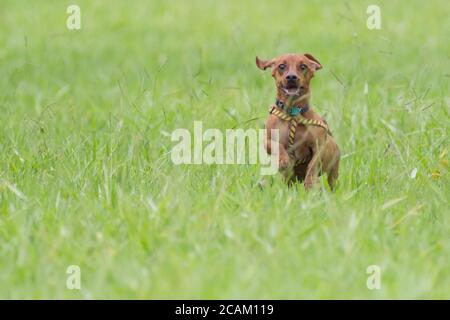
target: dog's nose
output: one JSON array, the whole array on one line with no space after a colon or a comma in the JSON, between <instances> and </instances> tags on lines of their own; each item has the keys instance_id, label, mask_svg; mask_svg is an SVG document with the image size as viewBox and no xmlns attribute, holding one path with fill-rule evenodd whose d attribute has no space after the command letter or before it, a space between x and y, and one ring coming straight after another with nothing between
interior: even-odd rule
<instances>
[{"instance_id":1,"label":"dog's nose","mask_svg":"<svg viewBox=\"0 0 450 320\"><path fill-rule=\"evenodd\" d=\"M286 76L286 80L289 81L293 81L297 80L297 76L294 74L289 74Z\"/></svg>"}]
</instances>

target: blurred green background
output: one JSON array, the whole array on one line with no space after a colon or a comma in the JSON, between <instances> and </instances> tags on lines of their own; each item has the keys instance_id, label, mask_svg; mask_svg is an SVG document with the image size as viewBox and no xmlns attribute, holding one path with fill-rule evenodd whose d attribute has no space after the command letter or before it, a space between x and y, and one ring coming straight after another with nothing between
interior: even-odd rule
<instances>
[{"instance_id":1,"label":"blurred green background","mask_svg":"<svg viewBox=\"0 0 450 320\"><path fill-rule=\"evenodd\" d=\"M408 298L450 298L449 184L448 169L450 10L449 1L105 1L47 1L1 0L0 11L0 298L13 298L220 298L225 299L258 298ZM263 73L255 67L255 56L269 58L285 52L312 53L323 65L312 83L314 108L327 119L343 153L338 190L332 194L326 189L306 194L301 185L288 190L279 177L260 177L258 165L222 166L192 165L174 166L170 159L170 133L177 128L193 129L193 120L203 120L203 128L261 128L276 94L269 72ZM71 3L81 7L81 30L66 29L67 8ZM369 30L366 25L368 5L381 7L382 30ZM78 265L81 269L81 290L67 290L67 266ZM381 290L369 290L366 284L370 264L381 268Z\"/></svg>"}]
</instances>

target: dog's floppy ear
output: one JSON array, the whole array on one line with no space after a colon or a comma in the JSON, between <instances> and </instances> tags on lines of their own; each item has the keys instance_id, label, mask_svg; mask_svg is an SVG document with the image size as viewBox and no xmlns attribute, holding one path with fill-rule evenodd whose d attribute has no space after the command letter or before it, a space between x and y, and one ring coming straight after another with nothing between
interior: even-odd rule
<instances>
[{"instance_id":1,"label":"dog's floppy ear","mask_svg":"<svg viewBox=\"0 0 450 320\"><path fill-rule=\"evenodd\" d=\"M314 71L320 70L322 67L321 63L314 57L310 54L309 53L305 53L304 56L309 60Z\"/></svg>"},{"instance_id":2,"label":"dog's floppy ear","mask_svg":"<svg viewBox=\"0 0 450 320\"><path fill-rule=\"evenodd\" d=\"M267 61L259 59L260 58L256 57L256 65L262 70L264 70L268 68L269 67L273 67L275 63L274 59L268 60Z\"/></svg>"}]
</instances>

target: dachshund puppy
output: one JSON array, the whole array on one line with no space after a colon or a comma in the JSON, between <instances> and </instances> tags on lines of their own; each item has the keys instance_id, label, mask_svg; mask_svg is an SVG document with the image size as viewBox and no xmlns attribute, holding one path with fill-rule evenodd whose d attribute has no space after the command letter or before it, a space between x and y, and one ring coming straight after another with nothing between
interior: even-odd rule
<instances>
[{"instance_id":1,"label":"dachshund puppy","mask_svg":"<svg viewBox=\"0 0 450 320\"><path fill-rule=\"evenodd\" d=\"M262 71L271 68L276 87L276 105L272 106L265 126L266 132L265 147L268 153L272 154L271 145L271 129L279 129L279 139L275 142L279 143L279 168L289 185L296 181L304 182L305 189L309 189L317 183L321 174L327 173L328 183L333 190L338 175L340 154L338 146L329 129L327 122L316 112L312 109L309 102L311 93L310 82L315 72L323 67L320 62L309 53L304 54L285 54L266 61L256 58L256 64Z\"/></svg>"}]
</instances>

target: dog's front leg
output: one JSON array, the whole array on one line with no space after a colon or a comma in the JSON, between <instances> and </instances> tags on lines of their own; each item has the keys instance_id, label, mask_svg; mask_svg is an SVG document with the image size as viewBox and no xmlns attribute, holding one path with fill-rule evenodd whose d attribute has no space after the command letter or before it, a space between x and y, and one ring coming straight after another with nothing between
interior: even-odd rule
<instances>
[{"instance_id":1,"label":"dog's front leg","mask_svg":"<svg viewBox=\"0 0 450 320\"><path fill-rule=\"evenodd\" d=\"M313 156L307 167L304 184L306 190L308 190L312 188L318 181L319 173L319 167L321 159L320 156L320 149L316 144L312 149Z\"/></svg>"},{"instance_id":2,"label":"dog's front leg","mask_svg":"<svg viewBox=\"0 0 450 320\"><path fill-rule=\"evenodd\" d=\"M279 141L280 140L275 140L275 137L272 137L270 129L266 129L266 137L264 143L265 148L268 154L271 155L273 151L272 149L273 147L278 148L279 156L279 170L281 171L285 171L289 168L291 167L291 159L286 149Z\"/></svg>"}]
</instances>

